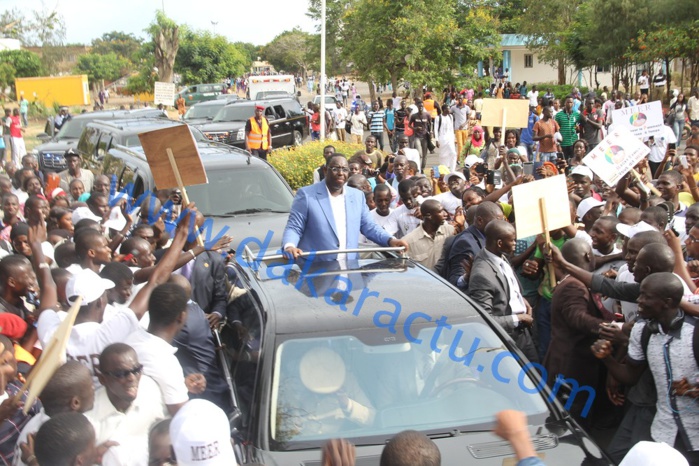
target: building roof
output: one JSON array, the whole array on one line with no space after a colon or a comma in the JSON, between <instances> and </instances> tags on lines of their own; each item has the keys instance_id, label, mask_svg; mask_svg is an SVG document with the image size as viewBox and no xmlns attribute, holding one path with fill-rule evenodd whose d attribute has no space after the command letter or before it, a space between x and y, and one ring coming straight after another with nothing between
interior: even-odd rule
<instances>
[{"instance_id":1,"label":"building roof","mask_svg":"<svg viewBox=\"0 0 699 466\"><path fill-rule=\"evenodd\" d=\"M529 38L528 36L516 34L501 34L501 47L505 48L506 47L526 47L526 42Z\"/></svg>"}]
</instances>

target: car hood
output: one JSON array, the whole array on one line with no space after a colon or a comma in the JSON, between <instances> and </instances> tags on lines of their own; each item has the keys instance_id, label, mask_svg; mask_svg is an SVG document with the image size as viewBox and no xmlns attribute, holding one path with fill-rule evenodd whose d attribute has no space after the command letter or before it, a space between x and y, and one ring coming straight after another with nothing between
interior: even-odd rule
<instances>
[{"instance_id":1,"label":"car hood","mask_svg":"<svg viewBox=\"0 0 699 466\"><path fill-rule=\"evenodd\" d=\"M529 426L531 437L539 456L547 466L604 466L612 464L596 444L576 425L562 420L543 425ZM508 442L490 432L485 431L460 434L443 438L433 438L441 453L441 465L446 466L461 466L465 464L477 466L501 466L505 464L516 464L515 456ZM304 450L280 452L264 452L260 450L253 450L251 462L273 466L322 466L319 448ZM379 466L383 445L356 446L356 466Z\"/></svg>"},{"instance_id":2,"label":"car hood","mask_svg":"<svg viewBox=\"0 0 699 466\"><path fill-rule=\"evenodd\" d=\"M232 121L228 122L218 122L199 125L198 128L203 132L233 131L236 131L240 129L245 127L245 121Z\"/></svg>"},{"instance_id":3,"label":"car hood","mask_svg":"<svg viewBox=\"0 0 699 466\"><path fill-rule=\"evenodd\" d=\"M204 125L211 122L211 120L207 118L192 118L188 119L185 119L184 122L189 125Z\"/></svg>"},{"instance_id":4,"label":"car hood","mask_svg":"<svg viewBox=\"0 0 699 466\"><path fill-rule=\"evenodd\" d=\"M72 147L76 147L79 140L71 138L66 138L59 141L50 141L35 147L38 152L64 152Z\"/></svg>"},{"instance_id":5,"label":"car hood","mask_svg":"<svg viewBox=\"0 0 699 466\"><path fill-rule=\"evenodd\" d=\"M263 246L267 254L277 253L281 246L283 232L286 226L289 213L260 212L261 213L241 214L229 217L216 217L206 216L213 220L211 238L215 238L226 226L230 229L225 233L233 237L230 248L235 250L237 255L241 256L246 245L254 252L258 252ZM208 232L204 232L206 238Z\"/></svg>"}]
</instances>

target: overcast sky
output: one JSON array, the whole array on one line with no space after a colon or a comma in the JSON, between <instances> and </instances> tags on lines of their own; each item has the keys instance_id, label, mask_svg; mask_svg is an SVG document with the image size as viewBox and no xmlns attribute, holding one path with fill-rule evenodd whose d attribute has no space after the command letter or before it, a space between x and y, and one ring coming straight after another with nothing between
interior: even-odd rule
<instances>
[{"instance_id":1,"label":"overcast sky","mask_svg":"<svg viewBox=\"0 0 699 466\"><path fill-rule=\"evenodd\" d=\"M230 0L226 1L196 0L44 0L43 5L50 9L56 8L64 18L67 31L66 42L71 43L82 43L87 44L104 33L116 30L134 34L140 37L145 37L143 31L154 18L156 10L164 6L166 14L177 22L186 24L194 29L209 30L225 36L232 41L252 42L256 45L265 45L281 32L298 27L309 32L314 32L314 23L306 15L308 0ZM16 7L30 16L31 10L42 9L42 0L0 0L0 12ZM219 22L214 27L212 21Z\"/></svg>"}]
</instances>

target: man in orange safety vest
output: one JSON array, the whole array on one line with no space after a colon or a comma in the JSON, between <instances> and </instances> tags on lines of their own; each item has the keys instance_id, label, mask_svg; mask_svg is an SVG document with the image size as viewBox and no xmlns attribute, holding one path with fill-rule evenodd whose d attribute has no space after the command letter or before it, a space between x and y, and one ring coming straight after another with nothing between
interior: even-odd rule
<instances>
[{"instance_id":1,"label":"man in orange safety vest","mask_svg":"<svg viewBox=\"0 0 699 466\"><path fill-rule=\"evenodd\" d=\"M272 139L268 120L263 115L265 107L258 104L255 108L255 115L246 122L245 133L245 146L247 151L254 155L266 160L267 155L272 148Z\"/></svg>"}]
</instances>

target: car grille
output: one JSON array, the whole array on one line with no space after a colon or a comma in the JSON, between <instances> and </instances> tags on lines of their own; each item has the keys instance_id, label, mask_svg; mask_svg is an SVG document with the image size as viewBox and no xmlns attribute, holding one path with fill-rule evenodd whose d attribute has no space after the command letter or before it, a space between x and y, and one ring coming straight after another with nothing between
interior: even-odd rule
<instances>
[{"instance_id":1,"label":"car grille","mask_svg":"<svg viewBox=\"0 0 699 466\"><path fill-rule=\"evenodd\" d=\"M468 449L475 458L479 459L492 457L513 455L514 451L508 441L496 441L495 442L491 442L469 445ZM536 435L532 437L532 442L536 451L555 448L558 444L558 437L554 435Z\"/></svg>"},{"instance_id":2,"label":"car grille","mask_svg":"<svg viewBox=\"0 0 699 466\"><path fill-rule=\"evenodd\" d=\"M226 143L226 144L230 142L228 133L223 132L219 133L208 132L203 134L210 140L215 142Z\"/></svg>"},{"instance_id":3,"label":"car grille","mask_svg":"<svg viewBox=\"0 0 699 466\"><path fill-rule=\"evenodd\" d=\"M40 154L41 164L42 168L46 169L59 170L64 170L66 167L66 165L63 153L58 153L42 152Z\"/></svg>"}]
</instances>

